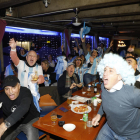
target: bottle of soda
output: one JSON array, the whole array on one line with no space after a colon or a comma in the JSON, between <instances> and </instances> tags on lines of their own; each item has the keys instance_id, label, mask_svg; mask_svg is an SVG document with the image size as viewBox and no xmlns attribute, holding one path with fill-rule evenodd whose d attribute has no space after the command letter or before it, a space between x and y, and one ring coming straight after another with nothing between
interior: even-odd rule
<instances>
[{"instance_id":1,"label":"bottle of soda","mask_svg":"<svg viewBox=\"0 0 140 140\"><path fill-rule=\"evenodd\" d=\"M88 113L86 111L83 115L83 121L86 122L88 121Z\"/></svg>"},{"instance_id":2,"label":"bottle of soda","mask_svg":"<svg viewBox=\"0 0 140 140\"><path fill-rule=\"evenodd\" d=\"M97 93L97 85L95 83L94 89L94 93Z\"/></svg>"}]
</instances>

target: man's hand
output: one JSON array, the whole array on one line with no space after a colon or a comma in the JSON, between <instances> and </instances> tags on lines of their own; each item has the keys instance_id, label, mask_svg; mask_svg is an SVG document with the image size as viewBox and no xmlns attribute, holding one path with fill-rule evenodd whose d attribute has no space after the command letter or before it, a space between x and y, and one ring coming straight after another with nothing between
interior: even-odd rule
<instances>
[{"instance_id":1,"label":"man's hand","mask_svg":"<svg viewBox=\"0 0 140 140\"><path fill-rule=\"evenodd\" d=\"M77 88L78 86L79 88L83 86L82 85L84 84L81 83L77 84Z\"/></svg>"},{"instance_id":2,"label":"man's hand","mask_svg":"<svg viewBox=\"0 0 140 140\"><path fill-rule=\"evenodd\" d=\"M113 39L110 43L110 47L109 45L110 49L113 45Z\"/></svg>"},{"instance_id":3,"label":"man's hand","mask_svg":"<svg viewBox=\"0 0 140 140\"><path fill-rule=\"evenodd\" d=\"M64 47L62 43L61 48L61 50L64 51Z\"/></svg>"},{"instance_id":4,"label":"man's hand","mask_svg":"<svg viewBox=\"0 0 140 140\"><path fill-rule=\"evenodd\" d=\"M9 45L11 48L12 49L16 49L17 41L16 43L13 37L11 40L10 38Z\"/></svg>"},{"instance_id":5,"label":"man's hand","mask_svg":"<svg viewBox=\"0 0 140 140\"><path fill-rule=\"evenodd\" d=\"M85 37L80 39L82 40L80 41L85 42L86 36L83 36Z\"/></svg>"},{"instance_id":6,"label":"man's hand","mask_svg":"<svg viewBox=\"0 0 140 140\"><path fill-rule=\"evenodd\" d=\"M72 88L76 87L76 83L73 83L70 87L70 89L74 89Z\"/></svg>"},{"instance_id":7,"label":"man's hand","mask_svg":"<svg viewBox=\"0 0 140 140\"><path fill-rule=\"evenodd\" d=\"M7 129L7 128L3 122L0 126L0 139L1 137Z\"/></svg>"},{"instance_id":8,"label":"man's hand","mask_svg":"<svg viewBox=\"0 0 140 140\"><path fill-rule=\"evenodd\" d=\"M97 114L92 120L92 125L95 126L99 125L99 120L101 119L101 115Z\"/></svg>"},{"instance_id":9,"label":"man's hand","mask_svg":"<svg viewBox=\"0 0 140 140\"><path fill-rule=\"evenodd\" d=\"M78 52L78 51L77 47L72 48L76 51L77 54Z\"/></svg>"},{"instance_id":10,"label":"man's hand","mask_svg":"<svg viewBox=\"0 0 140 140\"><path fill-rule=\"evenodd\" d=\"M44 74L44 77L47 77L47 74Z\"/></svg>"},{"instance_id":11,"label":"man's hand","mask_svg":"<svg viewBox=\"0 0 140 140\"><path fill-rule=\"evenodd\" d=\"M134 50L134 48L130 47L129 47L127 51L129 52L133 52Z\"/></svg>"},{"instance_id":12,"label":"man's hand","mask_svg":"<svg viewBox=\"0 0 140 140\"><path fill-rule=\"evenodd\" d=\"M31 80L31 81L33 84L38 83L38 80Z\"/></svg>"},{"instance_id":13,"label":"man's hand","mask_svg":"<svg viewBox=\"0 0 140 140\"><path fill-rule=\"evenodd\" d=\"M79 39L75 38L75 41L78 42L78 40Z\"/></svg>"},{"instance_id":14,"label":"man's hand","mask_svg":"<svg viewBox=\"0 0 140 140\"><path fill-rule=\"evenodd\" d=\"M91 55L90 58L90 63L93 63L94 59Z\"/></svg>"}]
</instances>

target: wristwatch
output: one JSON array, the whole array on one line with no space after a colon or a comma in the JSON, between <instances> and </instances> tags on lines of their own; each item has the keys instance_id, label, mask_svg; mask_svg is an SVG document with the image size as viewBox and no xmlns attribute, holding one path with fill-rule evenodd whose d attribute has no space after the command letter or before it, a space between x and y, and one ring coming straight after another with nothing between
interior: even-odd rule
<instances>
[{"instance_id":1,"label":"wristwatch","mask_svg":"<svg viewBox=\"0 0 140 140\"><path fill-rule=\"evenodd\" d=\"M7 128L8 128L12 125L7 121L5 120L4 123Z\"/></svg>"}]
</instances>

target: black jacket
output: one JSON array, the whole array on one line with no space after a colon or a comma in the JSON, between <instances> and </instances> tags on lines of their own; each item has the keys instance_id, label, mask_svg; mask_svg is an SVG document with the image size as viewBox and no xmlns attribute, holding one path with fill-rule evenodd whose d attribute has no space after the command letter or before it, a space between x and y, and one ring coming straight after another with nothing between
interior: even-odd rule
<instances>
[{"instance_id":1,"label":"black jacket","mask_svg":"<svg viewBox=\"0 0 140 140\"><path fill-rule=\"evenodd\" d=\"M70 87L65 87L66 79L66 72L68 71L64 71L63 73L58 80L58 86L57 84L58 90L58 92L60 96L64 95L66 93L70 90ZM72 90L72 94L73 93L78 90L82 88L78 88L77 86L77 88ZM79 84L80 82L80 81L79 77L75 72L75 74L77 78ZM71 77L72 80L75 80L73 79L75 78Z\"/></svg>"},{"instance_id":2,"label":"black jacket","mask_svg":"<svg viewBox=\"0 0 140 140\"><path fill-rule=\"evenodd\" d=\"M14 100L10 100L6 94L4 92L0 94L0 104L2 101L2 110L4 115L6 119L5 120L9 122L11 125L11 126L17 123L17 122L21 124L25 124L32 120L33 119L39 117L39 113L36 108L33 102L33 98L31 93L29 89L25 87L21 87L20 90L19 96Z\"/></svg>"}]
</instances>

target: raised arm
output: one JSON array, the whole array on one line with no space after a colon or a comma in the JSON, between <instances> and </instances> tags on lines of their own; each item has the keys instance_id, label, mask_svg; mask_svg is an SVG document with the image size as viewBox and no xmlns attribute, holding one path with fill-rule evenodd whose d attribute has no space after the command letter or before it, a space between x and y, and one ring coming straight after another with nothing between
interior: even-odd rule
<instances>
[{"instance_id":1,"label":"raised arm","mask_svg":"<svg viewBox=\"0 0 140 140\"><path fill-rule=\"evenodd\" d=\"M61 47L62 55L63 55L67 56L66 55L64 51L64 47L62 43Z\"/></svg>"},{"instance_id":2,"label":"raised arm","mask_svg":"<svg viewBox=\"0 0 140 140\"><path fill-rule=\"evenodd\" d=\"M16 66L19 64L19 59L16 52L16 47L17 43L15 41L13 37L11 40L10 38L9 45L11 47L10 56L13 62Z\"/></svg>"},{"instance_id":3,"label":"raised arm","mask_svg":"<svg viewBox=\"0 0 140 140\"><path fill-rule=\"evenodd\" d=\"M85 42L86 36L83 38L85 39L81 38L83 50L85 55L89 54L88 53L87 49L86 48Z\"/></svg>"},{"instance_id":4,"label":"raised arm","mask_svg":"<svg viewBox=\"0 0 140 140\"><path fill-rule=\"evenodd\" d=\"M79 45L77 38L75 38L75 40L77 43L78 48L81 49L81 47Z\"/></svg>"},{"instance_id":5,"label":"raised arm","mask_svg":"<svg viewBox=\"0 0 140 140\"><path fill-rule=\"evenodd\" d=\"M72 48L74 49L76 53L75 56L79 56L78 50L77 47Z\"/></svg>"},{"instance_id":6,"label":"raised arm","mask_svg":"<svg viewBox=\"0 0 140 140\"><path fill-rule=\"evenodd\" d=\"M103 58L105 54L108 53L113 45L113 39L110 43L110 45L107 49L102 55Z\"/></svg>"}]
</instances>

